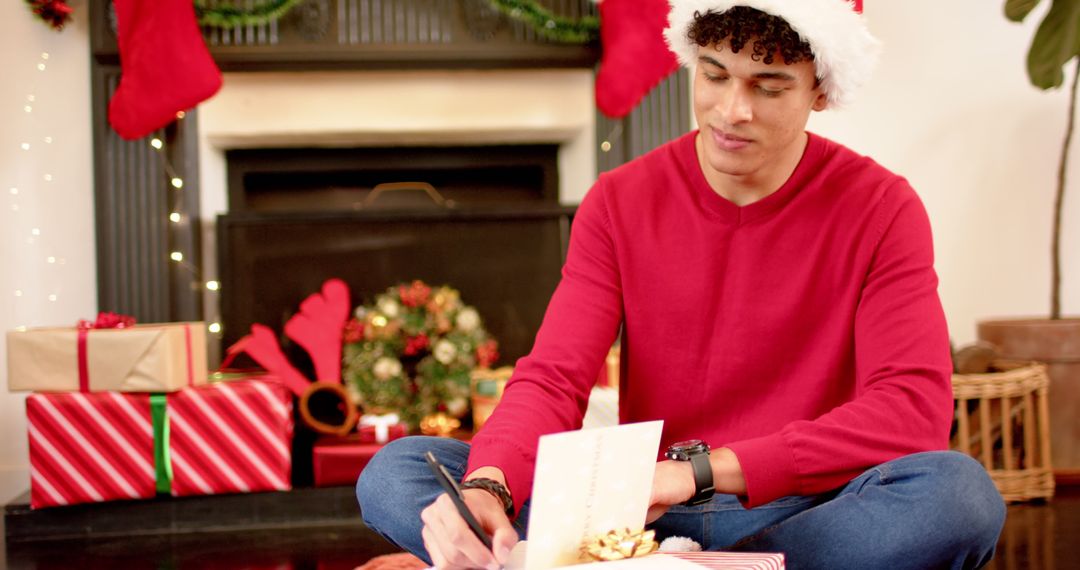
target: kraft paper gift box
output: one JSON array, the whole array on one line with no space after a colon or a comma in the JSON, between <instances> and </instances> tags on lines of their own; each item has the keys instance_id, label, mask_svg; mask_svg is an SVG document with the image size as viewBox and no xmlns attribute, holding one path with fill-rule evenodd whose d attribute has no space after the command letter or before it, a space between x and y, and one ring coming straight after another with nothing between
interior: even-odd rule
<instances>
[{"instance_id":1,"label":"kraft paper gift box","mask_svg":"<svg viewBox=\"0 0 1080 570\"><path fill-rule=\"evenodd\" d=\"M43 328L7 332L8 385L9 391L71 391L170 392L206 383L207 369L205 326L200 322L138 325L122 328Z\"/></svg>"},{"instance_id":2,"label":"kraft paper gift box","mask_svg":"<svg viewBox=\"0 0 1080 570\"><path fill-rule=\"evenodd\" d=\"M160 493L181 496L282 490L290 489L291 459L290 447L293 429L292 394L278 382L265 378L222 382L166 394L134 394L114 392L82 393L34 393L27 398L32 508L114 500L148 498Z\"/></svg>"}]
</instances>

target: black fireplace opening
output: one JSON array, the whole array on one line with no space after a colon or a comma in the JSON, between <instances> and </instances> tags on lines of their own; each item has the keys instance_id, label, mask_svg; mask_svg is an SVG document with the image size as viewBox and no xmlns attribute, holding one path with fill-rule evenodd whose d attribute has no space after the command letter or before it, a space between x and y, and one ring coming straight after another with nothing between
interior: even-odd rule
<instances>
[{"instance_id":1,"label":"black fireplace opening","mask_svg":"<svg viewBox=\"0 0 1080 570\"><path fill-rule=\"evenodd\" d=\"M469 207L483 206L508 207L530 204L554 204L558 202L557 145L539 145L419 147L257 149L227 150L229 212L272 212L354 211L359 209L406 210L436 206L437 202L422 192L402 192L382 193L373 199L371 192L380 185L419 181L433 187L439 196L453 204Z\"/></svg>"}]
</instances>

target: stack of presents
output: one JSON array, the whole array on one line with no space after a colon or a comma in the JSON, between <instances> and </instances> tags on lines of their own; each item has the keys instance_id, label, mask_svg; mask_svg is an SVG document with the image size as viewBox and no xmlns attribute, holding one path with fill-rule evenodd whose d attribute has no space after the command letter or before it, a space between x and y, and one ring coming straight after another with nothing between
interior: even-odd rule
<instances>
[{"instance_id":1,"label":"stack of presents","mask_svg":"<svg viewBox=\"0 0 1080 570\"><path fill-rule=\"evenodd\" d=\"M343 330L350 316L349 291L344 283L334 278L305 300L284 327L283 334L309 354L316 382L294 367L279 344L279 336L267 326L252 324L251 333L229 348L219 371L208 373L206 328L203 323L135 324L132 318L106 313L72 327L12 331L7 334L9 390L33 392L26 401L31 469L31 507L36 508L116 500L144 499L159 495L184 496L290 490L292 481L294 416L300 419L299 427L319 434L310 449L315 486L353 485L365 466L383 445L410 432L396 414L360 414L355 397L342 383ZM512 369L475 370L471 385L473 428L479 429L498 401ZM611 356L591 399L586 428L617 424L617 357ZM228 368L235 357L245 353L260 369L243 371ZM457 431L453 436L467 438L471 432Z\"/></svg>"},{"instance_id":2,"label":"stack of presents","mask_svg":"<svg viewBox=\"0 0 1080 570\"><path fill-rule=\"evenodd\" d=\"M208 381L205 330L202 322L138 325L126 318L103 313L94 323L84 322L75 327L19 331L7 333L9 390L35 392L26 399L31 471L31 507L38 508L92 502L150 498L159 494L186 496L290 489L293 398L282 382L270 375L241 375L226 381Z\"/></svg>"}]
</instances>

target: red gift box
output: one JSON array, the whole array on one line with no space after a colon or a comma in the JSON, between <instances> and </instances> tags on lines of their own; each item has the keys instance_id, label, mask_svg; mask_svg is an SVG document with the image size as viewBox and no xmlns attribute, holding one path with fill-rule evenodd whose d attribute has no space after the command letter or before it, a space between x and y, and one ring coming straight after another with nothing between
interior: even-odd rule
<instances>
[{"instance_id":1,"label":"red gift box","mask_svg":"<svg viewBox=\"0 0 1080 570\"><path fill-rule=\"evenodd\" d=\"M149 498L160 492L178 496L290 489L292 421L292 396L281 384L268 378L216 383L168 394L88 393L35 393L27 398L27 407L31 471L31 508L111 500Z\"/></svg>"},{"instance_id":2,"label":"red gift box","mask_svg":"<svg viewBox=\"0 0 1080 570\"><path fill-rule=\"evenodd\" d=\"M327 436L319 438L313 446L313 473L316 487L345 486L355 485L361 472L375 454L382 448L384 444L361 442L358 433L344 437Z\"/></svg>"},{"instance_id":3,"label":"red gift box","mask_svg":"<svg viewBox=\"0 0 1080 570\"><path fill-rule=\"evenodd\" d=\"M362 443L373 443L384 444L407 435L408 430L405 424L400 423L397 414L379 415L364 414L359 420L357 430L357 442Z\"/></svg>"}]
</instances>

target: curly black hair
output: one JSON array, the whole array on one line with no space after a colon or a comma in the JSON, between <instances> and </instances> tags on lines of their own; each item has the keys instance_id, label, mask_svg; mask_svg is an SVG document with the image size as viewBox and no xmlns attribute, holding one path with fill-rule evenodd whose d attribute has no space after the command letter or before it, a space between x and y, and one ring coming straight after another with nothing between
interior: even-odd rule
<instances>
[{"instance_id":1,"label":"curly black hair","mask_svg":"<svg viewBox=\"0 0 1080 570\"><path fill-rule=\"evenodd\" d=\"M695 12L694 19L687 33L688 39L702 47L717 44L729 38L732 51L738 54L749 42L753 51L752 59L772 65L775 54L779 53L786 64L793 64L805 61L814 61L814 56L810 44L802 39L785 20L750 7L736 6L718 14L711 10L705 13Z\"/></svg>"}]
</instances>

